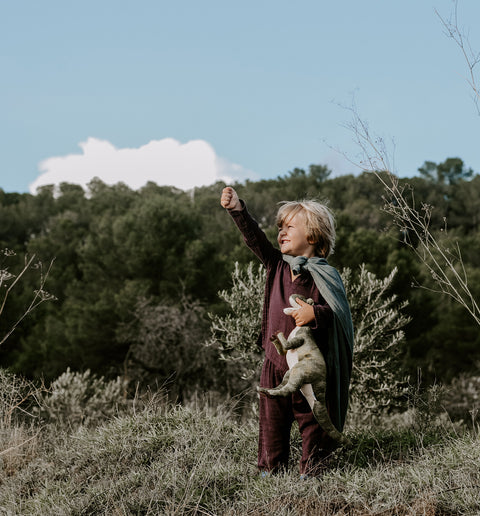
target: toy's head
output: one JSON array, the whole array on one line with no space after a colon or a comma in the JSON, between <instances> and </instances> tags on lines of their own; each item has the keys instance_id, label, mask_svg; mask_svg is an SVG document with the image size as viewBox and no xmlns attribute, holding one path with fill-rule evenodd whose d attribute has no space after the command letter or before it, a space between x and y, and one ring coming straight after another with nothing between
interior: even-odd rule
<instances>
[{"instance_id":1,"label":"toy's head","mask_svg":"<svg viewBox=\"0 0 480 516\"><path fill-rule=\"evenodd\" d=\"M291 307L284 308L283 311L286 315L292 315L293 311L297 310L297 309L301 308L301 305L297 303L297 299L299 299L313 306L314 302L311 298L308 298L308 299L301 295L297 294L292 294L289 298L289 300Z\"/></svg>"}]
</instances>

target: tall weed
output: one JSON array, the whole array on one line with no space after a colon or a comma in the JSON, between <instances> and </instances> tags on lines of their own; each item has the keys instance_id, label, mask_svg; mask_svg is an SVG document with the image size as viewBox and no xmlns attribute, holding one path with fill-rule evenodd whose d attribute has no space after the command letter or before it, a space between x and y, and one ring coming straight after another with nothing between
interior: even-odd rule
<instances>
[{"instance_id":1,"label":"tall weed","mask_svg":"<svg viewBox=\"0 0 480 516\"><path fill-rule=\"evenodd\" d=\"M2 477L13 475L33 458L37 452L39 430L34 424L33 412L37 404L42 390L26 380L5 370L0 368L0 483Z\"/></svg>"}]
</instances>

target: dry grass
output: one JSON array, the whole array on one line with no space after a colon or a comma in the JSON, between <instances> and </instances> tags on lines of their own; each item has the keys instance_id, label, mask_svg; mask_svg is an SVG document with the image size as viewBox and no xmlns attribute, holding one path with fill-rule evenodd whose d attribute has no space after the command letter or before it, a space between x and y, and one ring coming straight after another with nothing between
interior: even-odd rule
<instances>
[{"instance_id":1,"label":"dry grass","mask_svg":"<svg viewBox=\"0 0 480 516\"><path fill-rule=\"evenodd\" d=\"M256 421L242 421L236 416L234 407L209 407L169 405L163 402L144 408L136 413L115 418L93 428L82 427L71 433L55 431L55 427L45 427L39 435L19 427L10 433L9 441L2 441L4 457L0 497L1 513L25 515L66 514L122 514L293 515L435 515L480 514L480 504L477 494L480 488L480 449L478 436L471 432L459 435L445 428L434 428L430 434L417 435L409 428L377 432L351 434L354 445L334 456L323 477L300 482L296 464L299 452L297 432L293 437L292 469L285 474L263 479L257 475L255 466L257 439Z\"/></svg>"}]
</instances>

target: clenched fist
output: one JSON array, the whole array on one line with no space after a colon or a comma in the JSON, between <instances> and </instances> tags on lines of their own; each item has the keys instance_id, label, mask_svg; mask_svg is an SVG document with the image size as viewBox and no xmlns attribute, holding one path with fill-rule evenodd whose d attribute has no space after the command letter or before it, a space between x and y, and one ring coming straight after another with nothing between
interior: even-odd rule
<instances>
[{"instance_id":1,"label":"clenched fist","mask_svg":"<svg viewBox=\"0 0 480 516\"><path fill-rule=\"evenodd\" d=\"M222 207L229 210L233 210L237 211L242 210L242 206L240 202L239 198L235 190L231 187L227 187L222 190L221 203Z\"/></svg>"}]
</instances>

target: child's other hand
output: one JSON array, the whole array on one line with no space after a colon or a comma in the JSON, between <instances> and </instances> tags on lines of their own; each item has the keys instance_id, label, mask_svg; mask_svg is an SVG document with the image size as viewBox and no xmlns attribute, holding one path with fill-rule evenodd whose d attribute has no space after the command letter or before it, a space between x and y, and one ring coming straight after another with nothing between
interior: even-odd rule
<instances>
[{"instance_id":1,"label":"child's other hand","mask_svg":"<svg viewBox=\"0 0 480 516\"><path fill-rule=\"evenodd\" d=\"M238 196L235 190L231 187L227 187L222 190L221 203L222 207L229 210L233 210L238 211L242 209L242 205L241 204Z\"/></svg>"},{"instance_id":2,"label":"child's other hand","mask_svg":"<svg viewBox=\"0 0 480 516\"><path fill-rule=\"evenodd\" d=\"M293 311L291 315L295 320L296 326L303 326L307 325L315 320L315 315L313 306L307 303L302 300L297 298L296 302L301 305L301 308Z\"/></svg>"}]
</instances>

